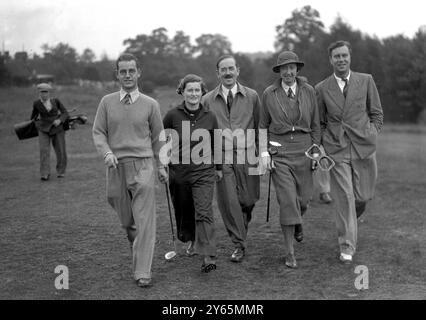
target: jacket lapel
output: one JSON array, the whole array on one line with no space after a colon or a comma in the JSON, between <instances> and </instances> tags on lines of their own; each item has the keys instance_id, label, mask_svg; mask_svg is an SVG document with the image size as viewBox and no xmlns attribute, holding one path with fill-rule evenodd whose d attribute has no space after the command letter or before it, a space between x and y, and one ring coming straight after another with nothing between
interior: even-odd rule
<instances>
[{"instance_id":1,"label":"jacket lapel","mask_svg":"<svg viewBox=\"0 0 426 320\"><path fill-rule=\"evenodd\" d=\"M344 97L342 92L340 89L336 79L335 79L334 75L331 75L328 80L328 89L330 96L334 101L336 105L342 109L344 109L343 108L345 104L345 97Z\"/></svg>"},{"instance_id":2,"label":"jacket lapel","mask_svg":"<svg viewBox=\"0 0 426 320\"><path fill-rule=\"evenodd\" d=\"M360 80L358 76L355 72L351 72L351 75L349 79L347 96L346 98L345 105L351 106L352 102L356 96L356 92L358 92L358 88L360 84Z\"/></svg>"}]
</instances>

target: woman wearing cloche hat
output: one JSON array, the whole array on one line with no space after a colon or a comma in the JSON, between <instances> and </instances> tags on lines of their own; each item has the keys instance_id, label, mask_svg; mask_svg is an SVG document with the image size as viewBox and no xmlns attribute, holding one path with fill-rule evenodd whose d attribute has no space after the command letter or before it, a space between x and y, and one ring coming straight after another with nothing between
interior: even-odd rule
<instances>
[{"instance_id":1,"label":"woman wearing cloche hat","mask_svg":"<svg viewBox=\"0 0 426 320\"><path fill-rule=\"evenodd\" d=\"M274 141L278 146L274 155L270 155L267 150L261 150L261 166L272 171L272 177L280 209L280 222L284 237L284 253L286 266L290 268L296 268L297 264L294 253L293 242L293 237L299 242L303 240L302 223L302 215L306 212L313 190L313 182L311 166L311 160L305 156L305 151L314 143L319 144L320 135L319 116L314 88L308 84L304 78L298 76L299 71L304 67L304 62L300 61L297 55L291 51L285 51L279 54L276 65L272 67L273 72L277 73L281 76L263 92L262 107L259 128L268 130L269 142Z\"/></svg>"}]
</instances>

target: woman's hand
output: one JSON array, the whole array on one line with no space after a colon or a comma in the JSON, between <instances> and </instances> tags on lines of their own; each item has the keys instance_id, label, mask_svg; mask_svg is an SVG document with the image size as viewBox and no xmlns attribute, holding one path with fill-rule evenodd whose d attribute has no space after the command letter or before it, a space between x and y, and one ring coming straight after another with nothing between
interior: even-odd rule
<instances>
[{"instance_id":1,"label":"woman's hand","mask_svg":"<svg viewBox=\"0 0 426 320\"><path fill-rule=\"evenodd\" d=\"M53 125L56 127L60 125L61 124L61 120L60 119L56 119L53 121Z\"/></svg>"},{"instance_id":2,"label":"woman's hand","mask_svg":"<svg viewBox=\"0 0 426 320\"><path fill-rule=\"evenodd\" d=\"M160 182L163 183L167 183L168 181L168 174L165 168L164 167L160 167L159 169L158 167L158 177Z\"/></svg>"}]
</instances>

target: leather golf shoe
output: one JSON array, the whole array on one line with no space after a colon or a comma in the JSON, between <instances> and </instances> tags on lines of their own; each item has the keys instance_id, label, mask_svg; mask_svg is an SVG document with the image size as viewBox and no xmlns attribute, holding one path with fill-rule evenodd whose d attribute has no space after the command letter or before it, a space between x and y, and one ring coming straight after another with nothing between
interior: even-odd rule
<instances>
[{"instance_id":1,"label":"leather golf shoe","mask_svg":"<svg viewBox=\"0 0 426 320\"><path fill-rule=\"evenodd\" d=\"M152 286L151 279L149 278L141 278L136 281L138 287L145 288Z\"/></svg>"},{"instance_id":2,"label":"leather golf shoe","mask_svg":"<svg viewBox=\"0 0 426 320\"><path fill-rule=\"evenodd\" d=\"M323 203L328 204L332 202L332 199L329 193L327 192L323 192L325 193L320 193L320 201Z\"/></svg>"},{"instance_id":3,"label":"leather golf shoe","mask_svg":"<svg viewBox=\"0 0 426 320\"><path fill-rule=\"evenodd\" d=\"M208 273L211 271L216 270L216 262L214 257L206 256L205 256L203 260L203 262L201 268L201 272Z\"/></svg>"},{"instance_id":4,"label":"leather golf shoe","mask_svg":"<svg viewBox=\"0 0 426 320\"><path fill-rule=\"evenodd\" d=\"M294 237L297 242L299 242L303 241L303 231L302 224L296 224L295 226Z\"/></svg>"},{"instance_id":5,"label":"leather golf shoe","mask_svg":"<svg viewBox=\"0 0 426 320\"><path fill-rule=\"evenodd\" d=\"M243 259L245 255L245 251L243 249L239 248L238 248L232 253L231 257L231 261L234 262L241 262Z\"/></svg>"},{"instance_id":6,"label":"leather golf shoe","mask_svg":"<svg viewBox=\"0 0 426 320\"><path fill-rule=\"evenodd\" d=\"M289 268L293 269L297 268L297 263L294 254L288 254L285 258L285 265Z\"/></svg>"},{"instance_id":7,"label":"leather golf shoe","mask_svg":"<svg viewBox=\"0 0 426 320\"><path fill-rule=\"evenodd\" d=\"M49 179L49 175L43 175L45 176L41 176L41 180L44 181L48 181Z\"/></svg>"},{"instance_id":8,"label":"leather golf shoe","mask_svg":"<svg viewBox=\"0 0 426 320\"><path fill-rule=\"evenodd\" d=\"M58 173L57 178L64 178L65 176L65 174L59 174Z\"/></svg>"},{"instance_id":9,"label":"leather golf shoe","mask_svg":"<svg viewBox=\"0 0 426 320\"><path fill-rule=\"evenodd\" d=\"M347 264L351 264L352 262L352 255L343 253L340 253L340 255L339 259L342 263Z\"/></svg>"}]
</instances>

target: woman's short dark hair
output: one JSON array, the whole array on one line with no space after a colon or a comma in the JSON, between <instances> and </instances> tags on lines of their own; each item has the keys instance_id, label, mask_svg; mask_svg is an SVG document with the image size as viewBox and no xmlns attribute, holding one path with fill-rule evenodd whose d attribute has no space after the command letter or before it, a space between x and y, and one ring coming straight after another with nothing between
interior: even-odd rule
<instances>
[{"instance_id":1,"label":"woman's short dark hair","mask_svg":"<svg viewBox=\"0 0 426 320\"><path fill-rule=\"evenodd\" d=\"M138 69L140 68L138 59L133 54L129 53L122 53L118 58L116 62L116 68L118 71L119 67L119 62L124 61L135 61L136 65L136 66Z\"/></svg>"},{"instance_id":2,"label":"woman's short dark hair","mask_svg":"<svg viewBox=\"0 0 426 320\"><path fill-rule=\"evenodd\" d=\"M348 41L338 40L340 41L333 42L333 43L329 45L328 50L329 57L331 57L331 54L333 50L340 47L347 46L349 50L349 53L352 54L352 50L351 45Z\"/></svg>"},{"instance_id":3,"label":"woman's short dark hair","mask_svg":"<svg viewBox=\"0 0 426 320\"><path fill-rule=\"evenodd\" d=\"M189 74L180 80L176 91L178 94L182 95L184 91L187 84L193 82L199 82L201 87L202 95L204 95L207 93L207 89L205 84L202 78L201 77L194 74Z\"/></svg>"}]
</instances>

